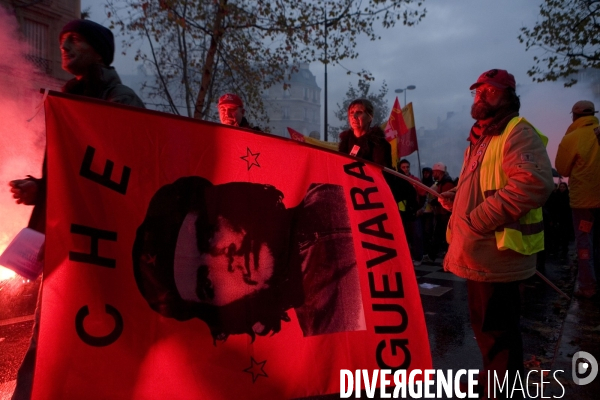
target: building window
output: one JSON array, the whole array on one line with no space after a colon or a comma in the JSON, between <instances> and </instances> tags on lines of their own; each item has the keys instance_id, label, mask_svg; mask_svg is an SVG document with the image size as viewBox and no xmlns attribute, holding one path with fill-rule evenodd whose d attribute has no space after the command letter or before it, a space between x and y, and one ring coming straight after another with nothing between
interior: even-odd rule
<instances>
[{"instance_id":1,"label":"building window","mask_svg":"<svg viewBox=\"0 0 600 400\"><path fill-rule=\"evenodd\" d=\"M307 122L309 118L308 116L309 114L308 111L308 110L305 106L304 111L304 118Z\"/></svg>"},{"instance_id":2,"label":"building window","mask_svg":"<svg viewBox=\"0 0 600 400\"><path fill-rule=\"evenodd\" d=\"M308 88L304 88L304 100L308 100L309 98L309 90Z\"/></svg>"},{"instance_id":3,"label":"building window","mask_svg":"<svg viewBox=\"0 0 600 400\"><path fill-rule=\"evenodd\" d=\"M289 119L289 108L290 107L286 106L282 108L282 119Z\"/></svg>"},{"instance_id":4,"label":"building window","mask_svg":"<svg viewBox=\"0 0 600 400\"><path fill-rule=\"evenodd\" d=\"M29 53L27 57L37 68L46 73L51 73L51 66L48 54L47 37L48 39L48 25L28 19L24 19L23 24L23 32L29 46Z\"/></svg>"},{"instance_id":5,"label":"building window","mask_svg":"<svg viewBox=\"0 0 600 400\"><path fill-rule=\"evenodd\" d=\"M289 88L285 88L283 91L283 97L286 98L290 97L290 90Z\"/></svg>"}]
</instances>

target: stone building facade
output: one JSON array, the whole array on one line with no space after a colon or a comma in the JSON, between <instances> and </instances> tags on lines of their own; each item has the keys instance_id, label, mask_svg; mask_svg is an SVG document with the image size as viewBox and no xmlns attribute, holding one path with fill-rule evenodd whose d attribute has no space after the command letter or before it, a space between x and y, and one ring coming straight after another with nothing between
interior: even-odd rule
<instances>
[{"instance_id":1,"label":"stone building facade","mask_svg":"<svg viewBox=\"0 0 600 400\"><path fill-rule=\"evenodd\" d=\"M61 82L68 80L72 77L61 68L61 57L58 42L58 35L63 26L73 19L80 18L81 12L81 0L0 0L0 4L11 14L15 16L19 25L22 38L28 45L29 50L26 57L36 68L40 73L45 74Z\"/></svg>"},{"instance_id":2,"label":"stone building facade","mask_svg":"<svg viewBox=\"0 0 600 400\"><path fill-rule=\"evenodd\" d=\"M297 72L292 74L285 90L283 84L274 86L263 92L263 99L269 120L268 124L273 134L285 137L289 137L287 128L289 127L307 136L320 138L320 114L321 110L320 99L321 88L317 85L315 76L309 69L308 64L301 64Z\"/></svg>"}]
</instances>

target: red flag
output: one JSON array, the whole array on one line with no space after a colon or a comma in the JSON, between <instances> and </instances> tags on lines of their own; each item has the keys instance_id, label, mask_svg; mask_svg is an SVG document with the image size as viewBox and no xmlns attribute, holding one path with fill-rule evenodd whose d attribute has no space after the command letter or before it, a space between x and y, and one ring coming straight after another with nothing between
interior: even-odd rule
<instances>
[{"instance_id":1,"label":"red flag","mask_svg":"<svg viewBox=\"0 0 600 400\"><path fill-rule=\"evenodd\" d=\"M398 157L401 157L409 155L418 150L418 146L414 118L412 103L410 103L402 109L403 120L407 123L405 124L406 130L398 136Z\"/></svg>"},{"instance_id":2,"label":"red flag","mask_svg":"<svg viewBox=\"0 0 600 400\"><path fill-rule=\"evenodd\" d=\"M102 102L52 94L46 100L48 148L48 212L41 323L33 398L144 399L185 398L296 398L340 391L340 369L431 369L431 358L420 298L409 253L395 202L378 166L266 134Z\"/></svg>"},{"instance_id":3,"label":"red flag","mask_svg":"<svg viewBox=\"0 0 600 400\"><path fill-rule=\"evenodd\" d=\"M388 120L385 130L386 139L390 141L407 133L408 129L405 122L403 117L402 112L398 98L396 97L395 101Z\"/></svg>"},{"instance_id":4,"label":"red flag","mask_svg":"<svg viewBox=\"0 0 600 400\"><path fill-rule=\"evenodd\" d=\"M306 136L297 131L292 128L288 127L287 129L292 140L296 140L297 141L314 145L332 150L337 151L339 146L338 143L324 141L310 137L311 136Z\"/></svg>"},{"instance_id":5,"label":"red flag","mask_svg":"<svg viewBox=\"0 0 600 400\"><path fill-rule=\"evenodd\" d=\"M292 128L288 127L287 129L290 136L292 140L298 141L301 142L305 142L305 136Z\"/></svg>"}]
</instances>

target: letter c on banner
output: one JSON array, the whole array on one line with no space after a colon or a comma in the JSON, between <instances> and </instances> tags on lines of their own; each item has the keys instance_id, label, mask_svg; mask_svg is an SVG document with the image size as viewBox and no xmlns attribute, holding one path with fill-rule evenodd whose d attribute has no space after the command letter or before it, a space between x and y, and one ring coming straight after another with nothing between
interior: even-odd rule
<instances>
[{"instance_id":1,"label":"letter c on banner","mask_svg":"<svg viewBox=\"0 0 600 400\"><path fill-rule=\"evenodd\" d=\"M77 334L83 342L91 346L98 347L102 347L107 346L115 342L121 335L123 331L124 324L122 316L116 308L110 305L106 304L105 309L107 314L111 315L115 322L115 327L108 335L102 336L93 336L86 332L83 324L85 319L89 314L88 306L83 306L77 313L75 320L75 326Z\"/></svg>"}]
</instances>

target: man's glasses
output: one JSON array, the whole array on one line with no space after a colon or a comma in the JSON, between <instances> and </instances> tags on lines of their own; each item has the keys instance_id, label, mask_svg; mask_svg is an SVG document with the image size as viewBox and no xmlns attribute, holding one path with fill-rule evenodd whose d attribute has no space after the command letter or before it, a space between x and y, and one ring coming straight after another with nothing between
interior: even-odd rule
<instances>
[{"instance_id":1,"label":"man's glasses","mask_svg":"<svg viewBox=\"0 0 600 400\"><path fill-rule=\"evenodd\" d=\"M500 92L501 91L493 89L487 88L489 89L475 89L470 91L472 96L474 97L477 95L481 96L482 95L485 93L493 95Z\"/></svg>"}]
</instances>

